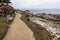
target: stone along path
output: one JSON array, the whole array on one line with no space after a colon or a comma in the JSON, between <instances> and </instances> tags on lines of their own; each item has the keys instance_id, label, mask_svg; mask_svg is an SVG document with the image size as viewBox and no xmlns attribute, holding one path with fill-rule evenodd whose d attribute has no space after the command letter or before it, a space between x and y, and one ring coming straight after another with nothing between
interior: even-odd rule
<instances>
[{"instance_id":1,"label":"stone along path","mask_svg":"<svg viewBox=\"0 0 60 40\"><path fill-rule=\"evenodd\" d=\"M20 19L21 15L21 14L16 13L16 16L12 24L11 24L9 29L4 39L2 40L35 40L34 36L33 38L33 33L25 23Z\"/></svg>"}]
</instances>

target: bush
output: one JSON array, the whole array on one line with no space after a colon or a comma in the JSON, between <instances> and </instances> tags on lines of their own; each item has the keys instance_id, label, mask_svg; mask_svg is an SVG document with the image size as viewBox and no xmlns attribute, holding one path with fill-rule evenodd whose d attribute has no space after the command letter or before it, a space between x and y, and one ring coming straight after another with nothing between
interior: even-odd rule
<instances>
[{"instance_id":1,"label":"bush","mask_svg":"<svg viewBox=\"0 0 60 40\"><path fill-rule=\"evenodd\" d=\"M0 40L2 40L6 34L8 28L8 24L7 24L6 20L0 20Z\"/></svg>"}]
</instances>

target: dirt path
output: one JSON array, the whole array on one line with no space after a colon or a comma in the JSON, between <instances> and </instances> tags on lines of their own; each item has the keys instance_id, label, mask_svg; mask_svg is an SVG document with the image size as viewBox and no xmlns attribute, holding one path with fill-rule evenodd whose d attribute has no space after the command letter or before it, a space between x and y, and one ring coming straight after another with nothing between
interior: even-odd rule
<instances>
[{"instance_id":1,"label":"dirt path","mask_svg":"<svg viewBox=\"0 0 60 40\"><path fill-rule=\"evenodd\" d=\"M21 14L16 13L16 16L13 22L10 27L10 28L7 33L7 34L3 40L35 40L34 36L33 38L33 33L22 20L20 19L21 15Z\"/></svg>"}]
</instances>

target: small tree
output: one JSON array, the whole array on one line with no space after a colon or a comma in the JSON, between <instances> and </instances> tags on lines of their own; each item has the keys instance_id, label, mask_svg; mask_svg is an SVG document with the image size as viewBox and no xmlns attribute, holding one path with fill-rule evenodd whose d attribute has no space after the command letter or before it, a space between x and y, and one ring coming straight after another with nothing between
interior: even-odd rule
<instances>
[{"instance_id":1,"label":"small tree","mask_svg":"<svg viewBox=\"0 0 60 40\"><path fill-rule=\"evenodd\" d=\"M0 4L2 1L3 0L0 0Z\"/></svg>"},{"instance_id":2,"label":"small tree","mask_svg":"<svg viewBox=\"0 0 60 40\"><path fill-rule=\"evenodd\" d=\"M4 3L10 3L10 0L3 0Z\"/></svg>"},{"instance_id":3,"label":"small tree","mask_svg":"<svg viewBox=\"0 0 60 40\"><path fill-rule=\"evenodd\" d=\"M0 0L0 2L6 3L10 3L10 0Z\"/></svg>"},{"instance_id":4,"label":"small tree","mask_svg":"<svg viewBox=\"0 0 60 40\"><path fill-rule=\"evenodd\" d=\"M10 0L3 0L3 3L6 3L7 6L10 2L11 4Z\"/></svg>"}]
</instances>

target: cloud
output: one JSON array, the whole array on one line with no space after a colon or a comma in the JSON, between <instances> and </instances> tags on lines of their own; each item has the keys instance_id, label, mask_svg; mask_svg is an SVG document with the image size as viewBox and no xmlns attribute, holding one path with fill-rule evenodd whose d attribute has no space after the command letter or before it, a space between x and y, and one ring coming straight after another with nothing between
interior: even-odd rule
<instances>
[{"instance_id":1,"label":"cloud","mask_svg":"<svg viewBox=\"0 0 60 40\"><path fill-rule=\"evenodd\" d=\"M60 0L11 0L11 1L13 5L12 6L16 8L52 8L55 9L53 8L60 9Z\"/></svg>"}]
</instances>

